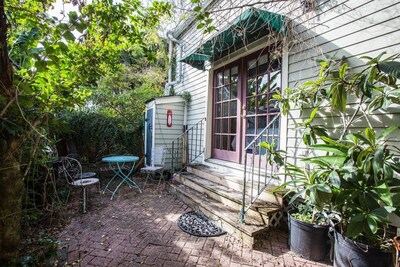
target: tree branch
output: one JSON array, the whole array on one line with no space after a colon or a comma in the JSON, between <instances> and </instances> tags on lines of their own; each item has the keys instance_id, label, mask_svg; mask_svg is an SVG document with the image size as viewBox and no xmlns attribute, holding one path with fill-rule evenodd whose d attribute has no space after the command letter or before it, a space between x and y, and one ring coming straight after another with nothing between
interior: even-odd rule
<instances>
[{"instance_id":1,"label":"tree branch","mask_svg":"<svg viewBox=\"0 0 400 267\"><path fill-rule=\"evenodd\" d=\"M360 98L358 105L356 110L350 119L346 124L344 121L344 128L342 133L339 139L339 141L342 141L345 136L348 132L349 128L354 120L358 112L360 111L362 103L363 103L364 96L363 94ZM342 114L343 116L344 118L344 114Z\"/></svg>"}]
</instances>

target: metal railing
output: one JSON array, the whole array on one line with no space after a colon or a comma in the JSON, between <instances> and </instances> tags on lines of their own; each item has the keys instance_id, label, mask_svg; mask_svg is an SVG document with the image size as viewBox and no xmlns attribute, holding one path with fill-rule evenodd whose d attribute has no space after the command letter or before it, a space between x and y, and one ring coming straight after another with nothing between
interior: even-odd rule
<instances>
[{"instance_id":1,"label":"metal railing","mask_svg":"<svg viewBox=\"0 0 400 267\"><path fill-rule=\"evenodd\" d=\"M260 143L264 141L270 143L274 142L278 147L279 143L279 124L280 112L269 123L246 147L243 152L244 158L243 190L241 217L242 223L245 223L245 219L246 213L255 202L261 194L274 178L277 168L276 164L268 160L269 153L267 149L259 146ZM248 165L248 158L250 158L250 162Z\"/></svg>"},{"instance_id":2,"label":"metal railing","mask_svg":"<svg viewBox=\"0 0 400 267\"><path fill-rule=\"evenodd\" d=\"M176 171L180 172L201 155L204 153L204 129L206 118L203 118L198 122L183 133L174 141L172 143L172 161L171 163L172 171Z\"/></svg>"}]
</instances>

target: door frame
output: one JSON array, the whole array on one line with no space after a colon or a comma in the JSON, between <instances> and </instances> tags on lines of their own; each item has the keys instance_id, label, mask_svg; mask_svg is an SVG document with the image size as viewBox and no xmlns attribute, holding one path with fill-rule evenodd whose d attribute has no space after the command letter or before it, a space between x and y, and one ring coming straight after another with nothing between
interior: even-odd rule
<instances>
[{"instance_id":1,"label":"door frame","mask_svg":"<svg viewBox=\"0 0 400 267\"><path fill-rule=\"evenodd\" d=\"M232 161L240 164L244 164L244 157L243 152L245 141L245 128L246 118L244 118L244 110L246 102L247 74L247 62L252 59L255 59L269 52L269 48L277 44L276 42L267 46L259 47L241 57L236 57L227 64L223 65L219 64L219 67L210 70L210 81L209 86L211 94L210 99L211 105L208 106L211 108L211 122L212 130L210 136L210 143L211 157L219 158L223 160ZM238 148L235 152L236 154L234 160L230 160L229 157L224 157L222 153L216 153L214 146L215 118L215 95L214 91L216 87L217 73L236 65L238 66L238 81L237 104L237 134L239 137L236 143ZM280 82L281 88L287 88L287 73L288 55L287 48L281 44L281 48L282 52L281 56L280 69L281 73ZM282 132L285 137L287 135L284 131L287 126L286 118L284 119L281 115L279 126L279 145L281 148L286 147L286 137L282 140Z\"/></svg>"},{"instance_id":2,"label":"door frame","mask_svg":"<svg viewBox=\"0 0 400 267\"><path fill-rule=\"evenodd\" d=\"M152 149L154 145L154 123L155 105L151 105L151 107L147 107L146 109L145 120L145 163L146 166L151 166L152 164ZM151 111L151 120L149 123L149 111Z\"/></svg>"}]
</instances>

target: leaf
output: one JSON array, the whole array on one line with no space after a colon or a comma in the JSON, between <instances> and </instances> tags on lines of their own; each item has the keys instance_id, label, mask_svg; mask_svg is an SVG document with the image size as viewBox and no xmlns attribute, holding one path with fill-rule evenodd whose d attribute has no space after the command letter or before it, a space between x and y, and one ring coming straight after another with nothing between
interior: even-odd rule
<instances>
[{"instance_id":1,"label":"leaf","mask_svg":"<svg viewBox=\"0 0 400 267\"><path fill-rule=\"evenodd\" d=\"M383 172L384 156L384 148L383 146L379 146L375 152L374 154L374 158L372 160L372 165L374 172L375 177L377 177Z\"/></svg>"},{"instance_id":2,"label":"leaf","mask_svg":"<svg viewBox=\"0 0 400 267\"><path fill-rule=\"evenodd\" d=\"M311 128L307 127L303 132L303 141L306 145L310 145L314 144L313 140L314 140L311 133L312 133Z\"/></svg>"},{"instance_id":3,"label":"leaf","mask_svg":"<svg viewBox=\"0 0 400 267\"><path fill-rule=\"evenodd\" d=\"M368 111L374 111L381 108L383 104L383 97L379 95L379 96L374 97L372 101L369 103L368 107Z\"/></svg>"},{"instance_id":4,"label":"leaf","mask_svg":"<svg viewBox=\"0 0 400 267\"><path fill-rule=\"evenodd\" d=\"M78 15L76 11L72 11L68 13L69 19L70 22L72 23L78 19Z\"/></svg>"},{"instance_id":5,"label":"leaf","mask_svg":"<svg viewBox=\"0 0 400 267\"><path fill-rule=\"evenodd\" d=\"M390 207L386 206L384 207L380 207L373 210L372 210L370 214L378 218L385 219L386 219L388 215L396 210L394 207Z\"/></svg>"},{"instance_id":6,"label":"leaf","mask_svg":"<svg viewBox=\"0 0 400 267\"><path fill-rule=\"evenodd\" d=\"M328 178L332 185L337 188L340 188L341 183L339 174L335 171L333 171L329 174Z\"/></svg>"},{"instance_id":7,"label":"leaf","mask_svg":"<svg viewBox=\"0 0 400 267\"><path fill-rule=\"evenodd\" d=\"M340 148L340 149L348 151L348 147L342 143L336 141L326 136L325 138L325 136L321 136L321 138L325 143L333 145Z\"/></svg>"},{"instance_id":8,"label":"leaf","mask_svg":"<svg viewBox=\"0 0 400 267\"><path fill-rule=\"evenodd\" d=\"M195 6L193 9L194 12L200 12L201 10L201 6Z\"/></svg>"},{"instance_id":9,"label":"leaf","mask_svg":"<svg viewBox=\"0 0 400 267\"><path fill-rule=\"evenodd\" d=\"M383 168L383 172L385 179L387 179L391 180L393 178L394 172L390 164L384 163Z\"/></svg>"},{"instance_id":10,"label":"leaf","mask_svg":"<svg viewBox=\"0 0 400 267\"><path fill-rule=\"evenodd\" d=\"M343 79L345 74L348 67L348 63L345 63L341 65L339 72L339 76L342 80Z\"/></svg>"},{"instance_id":11,"label":"leaf","mask_svg":"<svg viewBox=\"0 0 400 267\"><path fill-rule=\"evenodd\" d=\"M203 23L199 23L197 27L197 29L201 29L206 25Z\"/></svg>"},{"instance_id":12,"label":"leaf","mask_svg":"<svg viewBox=\"0 0 400 267\"><path fill-rule=\"evenodd\" d=\"M347 154L347 150L345 151L342 150L342 147L329 144L317 144L315 145L309 146L314 150L322 151L331 152L338 155L342 156L346 156Z\"/></svg>"},{"instance_id":13,"label":"leaf","mask_svg":"<svg viewBox=\"0 0 400 267\"><path fill-rule=\"evenodd\" d=\"M346 107L347 103L347 93L343 83L339 82L340 83L334 83L331 85L330 94L332 106L342 113L343 113Z\"/></svg>"},{"instance_id":14,"label":"leaf","mask_svg":"<svg viewBox=\"0 0 400 267\"><path fill-rule=\"evenodd\" d=\"M305 159L305 161L309 161L313 162L316 160L320 160L325 162L331 165L332 166L342 166L346 159L346 157L344 156L331 156L327 155L329 156L316 156L310 159Z\"/></svg>"},{"instance_id":15,"label":"leaf","mask_svg":"<svg viewBox=\"0 0 400 267\"><path fill-rule=\"evenodd\" d=\"M289 202L289 204L291 204L300 197L301 197L306 190L307 189L304 189L298 192L292 196Z\"/></svg>"},{"instance_id":16,"label":"leaf","mask_svg":"<svg viewBox=\"0 0 400 267\"><path fill-rule=\"evenodd\" d=\"M369 82L368 76L367 75L363 75L361 79L361 81L359 85L361 88L361 92L362 90L363 94L369 98L371 98L372 94L372 87L373 87Z\"/></svg>"},{"instance_id":17,"label":"leaf","mask_svg":"<svg viewBox=\"0 0 400 267\"><path fill-rule=\"evenodd\" d=\"M366 128L364 132L366 137L371 145L375 145L376 137L374 130L373 130L370 128Z\"/></svg>"},{"instance_id":18,"label":"leaf","mask_svg":"<svg viewBox=\"0 0 400 267\"><path fill-rule=\"evenodd\" d=\"M74 42L75 41L75 37L71 31L65 31L63 35L64 38L68 41Z\"/></svg>"},{"instance_id":19,"label":"leaf","mask_svg":"<svg viewBox=\"0 0 400 267\"><path fill-rule=\"evenodd\" d=\"M331 193L332 191L329 185L325 184L318 184L314 187L318 190L322 192Z\"/></svg>"},{"instance_id":20,"label":"leaf","mask_svg":"<svg viewBox=\"0 0 400 267\"><path fill-rule=\"evenodd\" d=\"M314 133L320 137L325 136L329 135L328 134L327 130L326 128L322 126L316 125L317 126L312 126Z\"/></svg>"},{"instance_id":21,"label":"leaf","mask_svg":"<svg viewBox=\"0 0 400 267\"><path fill-rule=\"evenodd\" d=\"M76 23L75 25L77 30L81 33L83 33L83 32L87 27L85 23Z\"/></svg>"},{"instance_id":22,"label":"leaf","mask_svg":"<svg viewBox=\"0 0 400 267\"><path fill-rule=\"evenodd\" d=\"M378 229L378 225L376 221L373 217L369 216L367 216L367 220L368 226L372 233L374 234L376 233Z\"/></svg>"},{"instance_id":23,"label":"leaf","mask_svg":"<svg viewBox=\"0 0 400 267\"><path fill-rule=\"evenodd\" d=\"M305 121L301 123L299 123L299 125L303 125L306 126L310 124L310 122L311 124L316 115L318 111L319 107L317 107L313 109L311 113L309 118Z\"/></svg>"},{"instance_id":24,"label":"leaf","mask_svg":"<svg viewBox=\"0 0 400 267\"><path fill-rule=\"evenodd\" d=\"M387 205L389 206L393 206L392 196L389 189L388 185L384 180L380 185L376 187L376 191L381 200Z\"/></svg>"},{"instance_id":25,"label":"leaf","mask_svg":"<svg viewBox=\"0 0 400 267\"><path fill-rule=\"evenodd\" d=\"M378 64L378 69L387 74L395 77L398 79L400 79L400 62L394 61L391 61L387 62L383 62Z\"/></svg>"},{"instance_id":26,"label":"leaf","mask_svg":"<svg viewBox=\"0 0 400 267\"><path fill-rule=\"evenodd\" d=\"M357 214L357 215L351 218L347 226L346 232L346 236L349 237L356 237L361 234L362 230L363 232L362 222L365 221L365 217L363 215L359 214Z\"/></svg>"},{"instance_id":27,"label":"leaf","mask_svg":"<svg viewBox=\"0 0 400 267\"><path fill-rule=\"evenodd\" d=\"M378 139L381 140L383 139L394 131L400 128L398 127L400 126L390 126L390 127L386 129L378 135Z\"/></svg>"}]
</instances>

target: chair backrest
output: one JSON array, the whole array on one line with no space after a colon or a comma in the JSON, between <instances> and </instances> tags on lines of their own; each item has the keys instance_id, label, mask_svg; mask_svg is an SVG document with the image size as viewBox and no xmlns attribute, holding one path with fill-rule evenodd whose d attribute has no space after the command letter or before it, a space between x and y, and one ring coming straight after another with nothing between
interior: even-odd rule
<instances>
[{"instance_id":1,"label":"chair backrest","mask_svg":"<svg viewBox=\"0 0 400 267\"><path fill-rule=\"evenodd\" d=\"M156 146L158 147L154 147L153 152L153 166L164 166L165 159L166 149L165 147L160 147Z\"/></svg>"},{"instance_id":2,"label":"chair backrest","mask_svg":"<svg viewBox=\"0 0 400 267\"><path fill-rule=\"evenodd\" d=\"M61 165L63 175L64 175L68 183L71 184L76 180L82 178L82 167L79 161L73 158L69 157L64 157L61 159L62 167Z\"/></svg>"}]
</instances>

